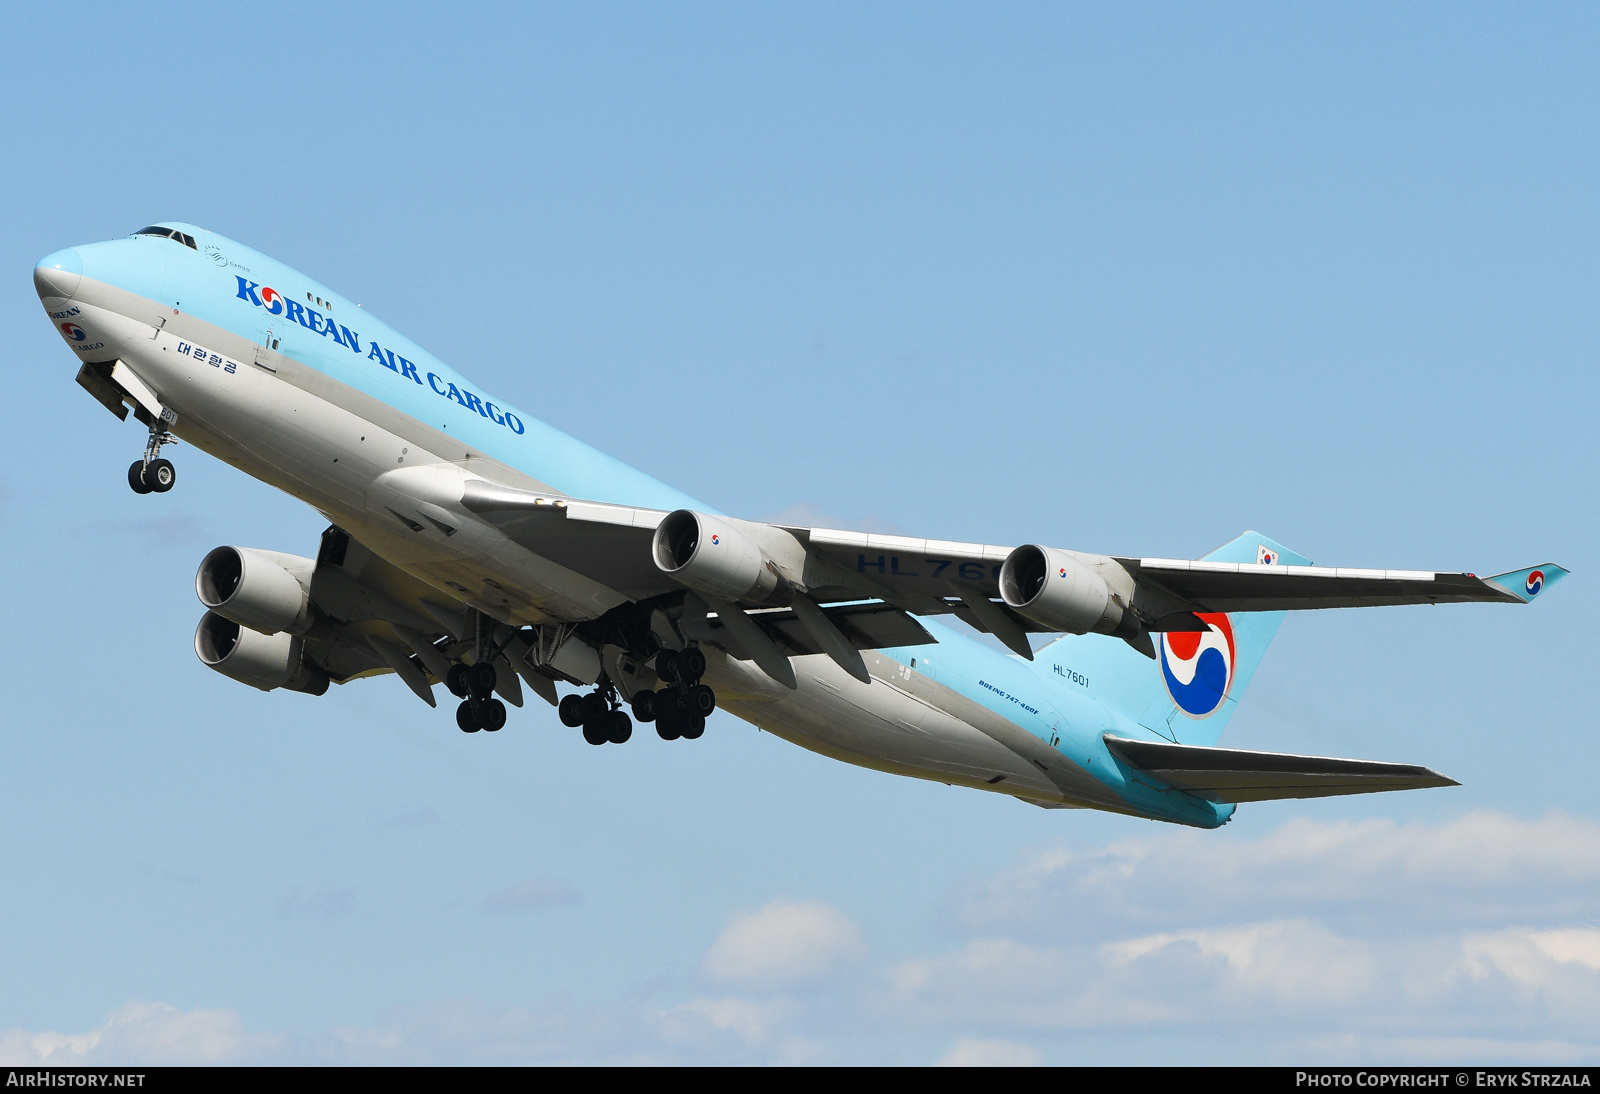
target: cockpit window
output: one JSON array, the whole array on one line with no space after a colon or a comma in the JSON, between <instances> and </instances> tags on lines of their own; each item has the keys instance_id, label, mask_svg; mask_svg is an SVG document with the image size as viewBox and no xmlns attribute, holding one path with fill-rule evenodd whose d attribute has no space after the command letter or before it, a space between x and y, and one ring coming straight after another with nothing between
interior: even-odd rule
<instances>
[{"instance_id":1,"label":"cockpit window","mask_svg":"<svg viewBox=\"0 0 1600 1094\"><path fill-rule=\"evenodd\" d=\"M192 249L198 249L195 241L192 236L175 230L159 226L149 226L137 231L134 235L149 235L170 238Z\"/></svg>"}]
</instances>

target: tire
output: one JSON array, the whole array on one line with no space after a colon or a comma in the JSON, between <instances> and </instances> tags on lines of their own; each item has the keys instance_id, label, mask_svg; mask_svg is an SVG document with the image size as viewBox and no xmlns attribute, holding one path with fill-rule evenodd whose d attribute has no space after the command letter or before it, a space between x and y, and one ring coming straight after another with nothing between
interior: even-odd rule
<instances>
[{"instance_id":1,"label":"tire","mask_svg":"<svg viewBox=\"0 0 1600 1094\"><path fill-rule=\"evenodd\" d=\"M682 723L681 736L685 739L693 740L699 738L703 735L706 723L703 717L696 715L691 715Z\"/></svg>"},{"instance_id":2,"label":"tire","mask_svg":"<svg viewBox=\"0 0 1600 1094\"><path fill-rule=\"evenodd\" d=\"M507 712L504 703L497 699L489 699L479 704L479 718L482 729L489 732L496 732L505 726L507 719Z\"/></svg>"},{"instance_id":3,"label":"tire","mask_svg":"<svg viewBox=\"0 0 1600 1094\"><path fill-rule=\"evenodd\" d=\"M609 740L603 720L592 720L584 722L582 731L584 740L591 745L603 745Z\"/></svg>"},{"instance_id":4,"label":"tire","mask_svg":"<svg viewBox=\"0 0 1600 1094\"><path fill-rule=\"evenodd\" d=\"M582 697L582 724L601 722L610 709L609 705L604 697L597 692L594 692Z\"/></svg>"},{"instance_id":5,"label":"tire","mask_svg":"<svg viewBox=\"0 0 1600 1094\"><path fill-rule=\"evenodd\" d=\"M474 694L481 698L487 697L493 693L498 677L495 667L491 662L480 662L468 667L466 678L469 686Z\"/></svg>"},{"instance_id":6,"label":"tire","mask_svg":"<svg viewBox=\"0 0 1600 1094\"><path fill-rule=\"evenodd\" d=\"M128 478L130 487L138 494L148 494L152 492L150 487L145 484L142 475L144 467L143 460L133 462L129 469Z\"/></svg>"},{"instance_id":7,"label":"tire","mask_svg":"<svg viewBox=\"0 0 1600 1094\"><path fill-rule=\"evenodd\" d=\"M676 671L678 679L687 684L696 684L703 675L706 669L706 659L703 651L696 647L688 647L678 653Z\"/></svg>"},{"instance_id":8,"label":"tire","mask_svg":"<svg viewBox=\"0 0 1600 1094\"><path fill-rule=\"evenodd\" d=\"M687 698L689 713L704 718L710 715L716 708L716 700L714 690L707 685L697 684L688 690Z\"/></svg>"},{"instance_id":9,"label":"tire","mask_svg":"<svg viewBox=\"0 0 1600 1094\"><path fill-rule=\"evenodd\" d=\"M681 735L681 725L677 719L666 717L658 717L655 724L657 734L663 741L670 741L678 739Z\"/></svg>"},{"instance_id":10,"label":"tire","mask_svg":"<svg viewBox=\"0 0 1600 1094\"><path fill-rule=\"evenodd\" d=\"M458 663L454 663L450 666L445 683L448 690L459 698L465 699L471 693L467 678L468 666Z\"/></svg>"},{"instance_id":11,"label":"tire","mask_svg":"<svg viewBox=\"0 0 1600 1094\"><path fill-rule=\"evenodd\" d=\"M474 733L479 731L479 727L475 713L472 709L470 703L463 701L457 708L456 720L459 728L466 733Z\"/></svg>"},{"instance_id":12,"label":"tire","mask_svg":"<svg viewBox=\"0 0 1600 1094\"><path fill-rule=\"evenodd\" d=\"M558 706L558 715L563 725L572 728L580 727L584 722L583 699L581 695L574 693L563 696Z\"/></svg>"},{"instance_id":13,"label":"tire","mask_svg":"<svg viewBox=\"0 0 1600 1094\"><path fill-rule=\"evenodd\" d=\"M154 460L144 469L143 478L145 482L153 492L162 493L169 491L175 485L176 473L173 464L165 459L159 458Z\"/></svg>"},{"instance_id":14,"label":"tire","mask_svg":"<svg viewBox=\"0 0 1600 1094\"><path fill-rule=\"evenodd\" d=\"M632 721L627 714L620 710L609 712L603 723L608 741L614 744L624 744L630 739L632 732Z\"/></svg>"},{"instance_id":15,"label":"tire","mask_svg":"<svg viewBox=\"0 0 1600 1094\"><path fill-rule=\"evenodd\" d=\"M655 693L648 690L641 690L635 693L631 703L634 720L643 723L650 723L656 719Z\"/></svg>"},{"instance_id":16,"label":"tire","mask_svg":"<svg viewBox=\"0 0 1600 1094\"><path fill-rule=\"evenodd\" d=\"M658 720L663 717L679 719L689 713L687 698L682 690L675 688L668 688L656 693L655 700L655 709Z\"/></svg>"},{"instance_id":17,"label":"tire","mask_svg":"<svg viewBox=\"0 0 1600 1094\"><path fill-rule=\"evenodd\" d=\"M679 651L663 650L657 656L655 662L655 672L663 683L674 683L677 678L676 671Z\"/></svg>"}]
</instances>

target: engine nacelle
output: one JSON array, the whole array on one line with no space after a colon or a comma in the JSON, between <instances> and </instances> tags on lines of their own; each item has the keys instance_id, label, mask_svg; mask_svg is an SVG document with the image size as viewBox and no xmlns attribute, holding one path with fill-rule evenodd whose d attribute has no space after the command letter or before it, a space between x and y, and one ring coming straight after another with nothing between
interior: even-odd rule
<instances>
[{"instance_id":1,"label":"engine nacelle","mask_svg":"<svg viewBox=\"0 0 1600 1094\"><path fill-rule=\"evenodd\" d=\"M263 634L209 610L197 626L194 643L197 656L207 666L235 680L266 691L281 687L316 695L325 694L329 685L328 677L319 669L304 662L302 639L284 632Z\"/></svg>"},{"instance_id":2,"label":"engine nacelle","mask_svg":"<svg viewBox=\"0 0 1600 1094\"><path fill-rule=\"evenodd\" d=\"M202 561L196 577L196 593L204 606L224 618L263 634L289 633L304 634L311 626L313 618L307 586L316 562L303 557L254 549L224 546L212 550ZM304 575L305 585L290 570Z\"/></svg>"},{"instance_id":3,"label":"engine nacelle","mask_svg":"<svg viewBox=\"0 0 1600 1094\"><path fill-rule=\"evenodd\" d=\"M1019 613L1055 631L1078 634L1092 632L1109 634L1117 632L1123 618L1123 606L1113 597L1104 579L1069 552L1037 545L1029 545L1013 549L1000 570L999 583L1002 600Z\"/></svg>"},{"instance_id":4,"label":"engine nacelle","mask_svg":"<svg viewBox=\"0 0 1600 1094\"><path fill-rule=\"evenodd\" d=\"M660 570L693 589L721 599L764 601L777 587L781 578L752 539L724 519L688 510L678 510L664 518L655 532L652 548L654 561Z\"/></svg>"}]
</instances>

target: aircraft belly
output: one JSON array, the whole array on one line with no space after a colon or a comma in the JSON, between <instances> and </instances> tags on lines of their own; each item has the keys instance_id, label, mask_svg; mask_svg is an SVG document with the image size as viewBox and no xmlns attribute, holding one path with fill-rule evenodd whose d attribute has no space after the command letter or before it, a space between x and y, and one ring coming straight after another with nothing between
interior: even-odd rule
<instances>
[{"instance_id":1,"label":"aircraft belly","mask_svg":"<svg viewBox=\"0 0 1600 1094\"><path fill-rule=\"evenodd\" d=\"M758 668L725 656L714 657L707 679L725 695L722 706L755 725L809 749L862 766L928 779L1056 802L1063 801L1060 789L1019 755L968 724L917 699L880 678L864 685L823 655L794 657L796 691L766 686Z\"/></svg>"}]
</instances>

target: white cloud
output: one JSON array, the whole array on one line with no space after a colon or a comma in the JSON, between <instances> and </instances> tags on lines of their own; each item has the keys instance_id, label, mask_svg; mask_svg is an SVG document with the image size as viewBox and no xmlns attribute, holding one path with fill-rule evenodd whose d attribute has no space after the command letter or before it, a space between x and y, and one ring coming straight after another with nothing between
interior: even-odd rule
<instances>
[{"instance_id":1,"label":"white cloud","mask_svg":"<svg viewBox=\"0 0 1600 1094\"><path fill-rule=\"evenodd\" d=\"M1042 1062L1042 1056L1035 1047L1025 1043L1008 1040L960 1038L938 1062L939 1066L969 1067L1024 1066L1039 1066Z\"/></svg>"},{"instance_id":2,"label":"white cloud","mask_svg":"<svg viewBox=\"0 0 1600 1094\"><path fill-rule=\"evenodd\" d=\"M430 1001L394 1009L378 1021L296 1041L247 1032L234 1012L130 1003L87 1034L14 1030L0 1035L0 1061L23 1064L250 1061L419 1064L622 1063L772 1063L929 1058L928 1036L943 1037L947 1064L1038 1063L1052 1052L1045 1040L1089 1042L1131 1060L1163 1058L1174 1038L1202 1038L1218 1059L1263 1062L1525 1063L1593 1061L1600 1051L1600 927L1600 825L1554 813L1536 822L1478 813L1442 824L1291 822L1263 835L1174 831L1100 846L1060 845L1036 850L954 894L953 942L865 972L862 930L836 907L816 900L780 901L732 918L698 963L705 993L686 982L657 981L640 995L579 1007L555 999L495 1010L469 1000ZM531 880L492 895L485 906L513 910L572 898L562 886ZM294 911L335 915L347 902L338 890L293 899Z\"/></svg>"},{"instance_id":3,"label":"white cloud","mask_svg":"<svg viewBox=\"0 0 1600 1094\"><path fill-rule=\"evenodd\" d=\"M955 904L955 923L974 937L947 953L912 958L891 969L878 1013L910 1026L1078 1034L1192 1029L1303 1045L1308 1060L1358 1045L1473 1044L1493 1057L1496 1045L1593 1045L1600 1025L1600 932L1585 922L1600 897L1600 825L1555 813L1537 821L1477 813L1443 824L1291 822L1259 838L1176 832L1096 847L1055 846L1028 852L1014 865L964 887Z\"/></svg>"},{"instance_id":4,"label":"white cloud","mask_svg":"<svg viewBox=\"0 0 1600 1094\"><path fill-rule=\"evenodd\" d=\"M820 901L778 901L752 914L736 916L716 939L701 962L701 975L712 982L764 989L789 987L822 979L843 964L861 957L864 951L860 928L839 910Z\"/></svg>"},{"instance_id":5,"label":"white cloud","mask_svg":"<svg viewBox=\"0 0 1600 1094\"><path fill-rule=\"evenodd\" d=\"M115 1010L101 1027L83 1034L65 1034L14 1029L0 1034L0 1064L15 1066L86 1066L116 1064L214 1064L250 1062L277 1051L284 1042L274 1035L245 1033L240 1015L228 1009L197 1009L183 1012L165 1003L131 1002Z\"/></svg>"},{"instance_id":6,"label":"white cloud","mask_svg":"<svg viewBox=\"0 0 1600 1094\"><path fill-rule=\"evenodd\" d=\"M1537 821L1476 812L1442 825L1400 824L1385 819L1331 823L1297 819L1258 839L1227 829L1217 832L1178 831L1091 847L1059 845L1027 852L1016 865L965 887L957 899L956 916L961 927L978 934L1005 933L1040 941L1056 940L1064 925L1094 934L1129 928L1190 928L1314 913L1328 920L1360 923L1380 909L1391 927L1401 923L1435 929L1445 922L1467 926L1530 918L1580 920L1600 903L1600 824L1554 812Z\"/></svg>"}]
</instances>

